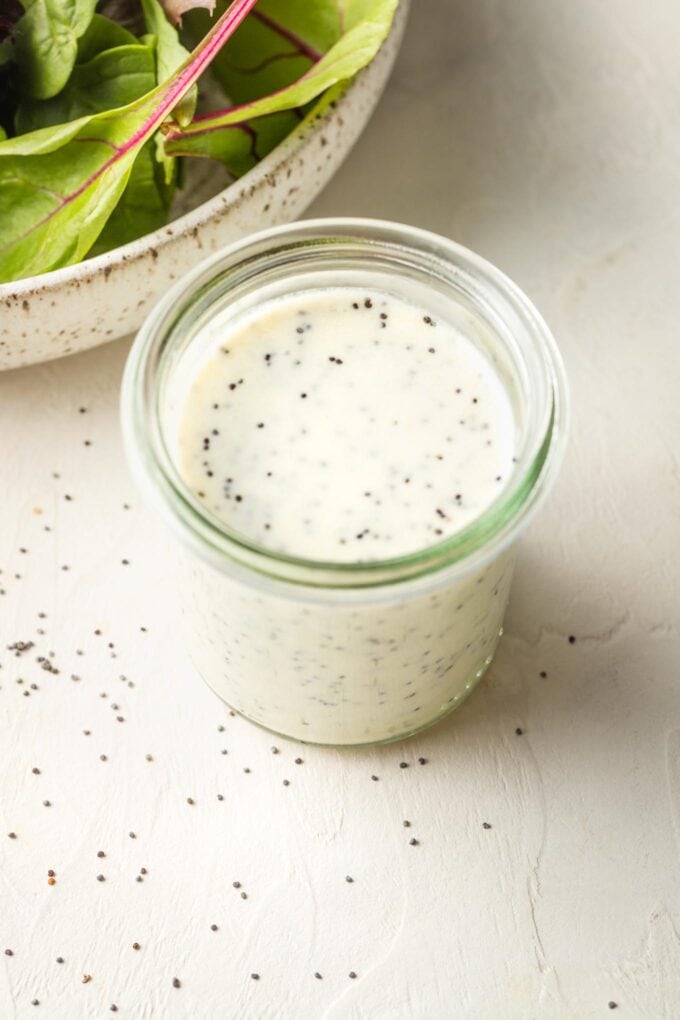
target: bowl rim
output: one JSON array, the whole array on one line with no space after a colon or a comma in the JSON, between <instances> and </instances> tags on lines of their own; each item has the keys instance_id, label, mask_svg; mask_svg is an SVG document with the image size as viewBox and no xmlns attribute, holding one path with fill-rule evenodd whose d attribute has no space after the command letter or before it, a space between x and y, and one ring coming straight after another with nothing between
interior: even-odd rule
<instances>
[{"instance_id":1,"label":"bowl rim","mask_svg":"<svg viewBox=\"0 0 680 1020\"><path fill-rule=\"evenodd\" d=\"M307 115L274 149L241 177L235 179L209 199L153 231L111 250L76 263L43 273L0 284L0 300L16 299L95 276L122 263L133 261L144 256L152 249L161 249L212 218L218 211L223 212L229 191L233 190L231 205L240 202L247 192L259 186L302 145L311 130L319 129L330 112L334 112L355 88L374 71L376 61L386 44L395 38L399 39L403 21L407 14L410 0L399 0L389 31L372 60L351 78L342 80L330 86L320 95Z\"/></svg>"}]
</instances>

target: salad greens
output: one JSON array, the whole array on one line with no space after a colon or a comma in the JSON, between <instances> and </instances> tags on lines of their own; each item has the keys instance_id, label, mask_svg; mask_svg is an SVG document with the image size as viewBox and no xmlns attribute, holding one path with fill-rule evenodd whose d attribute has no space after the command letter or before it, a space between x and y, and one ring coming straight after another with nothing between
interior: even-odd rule
<instances>
[{"instance_id":1,"label":"salad greens","mask_svg":"<svg viewBox=\"0 0 680 1020\"><path fill-rule=\"evenodd\" d=\"M388 32L398 0L235 0L227 7L220 1L213 14L196 8L213 5L208 0L148 0L6 0L0 20L0 282L43 273L129 241L164 224L181 177L181 163L186 156L216 157L237 177L268 153L305 116L314 100L331 86L350 77L371 60ZM207 69L214 88L203 91ZM217 85L223 101L213 101Z\"/></svg>"}]
</instances>

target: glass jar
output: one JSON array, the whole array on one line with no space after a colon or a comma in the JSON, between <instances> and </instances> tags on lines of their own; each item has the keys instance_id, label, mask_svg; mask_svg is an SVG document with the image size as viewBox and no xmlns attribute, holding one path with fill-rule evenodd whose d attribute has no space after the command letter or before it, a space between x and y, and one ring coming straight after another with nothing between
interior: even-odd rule
<instances>
[{"instance_id":1,"label":"glass jar","mask_svg":"<svg viewBox=\"0 0 680 1020\"><path fill-rule=\"evenodd\" d=\"M209 259L178 283L150 314L131 350L123 384L122 417L128 455L142 491L172 525L184 548L177 589L185 617L188 648L200 675L231 708L272 731L308 742L351 745L397 740L432 724L461 703L490 664L500 635L511 582L516 541L555 479L566 438L567 394L562 361L546 325L527 298L507 277L481 258L443 237L401 224L359 219L330 219L301 222L254 235ZM517 433L514 472L492 504L465 529L419 552L387 560L356 563L319 562L274 553L230 529L195 498L180 477L171 451L182 390L202 356L207 323L216 315L240 316L263 301L284 294L345 285L370 287L413 302L456 324L493 362L513 405Z\"/></svg>"}]
</instances>

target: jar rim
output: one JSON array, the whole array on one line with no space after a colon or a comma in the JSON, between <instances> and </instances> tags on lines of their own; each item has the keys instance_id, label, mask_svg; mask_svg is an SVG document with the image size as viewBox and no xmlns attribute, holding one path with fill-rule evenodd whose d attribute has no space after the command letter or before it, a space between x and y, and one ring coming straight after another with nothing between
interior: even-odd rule
<instances>
[{"instance_id":1,"label":"jar rim","mask_svg":"<svg viewBox=\"0 0 680 1020\"><path fill-rule=\"evenodd\" d=\"M128 458L138 483L188 546L218 569L247 568L274 580L316 588L363 588L395 584L435 573L468 572L503 551L517 536L542 503L556 477L564 451L568 429L569 399L563 362L550 330L528 297L503 272L477 254L451 240L421 228L375 219L342 217L305 220L261 231L230 245L200 263L172 287L147 316L130 350L124 374L121 398L123 432ZM325 561L278 553L236 532L203 506L183 482L165 445L160 424L158 393L161 361L199 300L207 301L212 288L239 267L250 266L255 290L259 271L273 260L314 250L322 259L332 245L343 254L348 244L367 246L368 252L391 251L398 259L424 258L433 271L455 272L458 282L474 288L475 299L502 320L504 315L513 317L513 339L525 353L531 351L536 371L529 390L535 422L513 479L487 508L464 528L441 541L414 552L386 559L354 562Z\"/></svg>"}]
</instances>

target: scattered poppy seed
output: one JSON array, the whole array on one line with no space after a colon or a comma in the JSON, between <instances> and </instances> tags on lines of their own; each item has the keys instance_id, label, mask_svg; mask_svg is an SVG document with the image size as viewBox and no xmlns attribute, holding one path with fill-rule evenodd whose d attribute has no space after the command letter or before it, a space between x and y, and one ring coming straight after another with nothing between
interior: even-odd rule
<instances>
[{"instance_id":1,"label":"scattered poppy seed","mask_svg":"<svg viewBox=\"0 0 680 1020\"><path fill-rule=\"evenodd\" d=\"M352 971L350 971L348 976L349 976L350 979L356 979L357 975L356 972Z\"/></svg>"},{"instance_id":2,"label":"scattered poppy seed","mask_svg":"<svg viewBox=\"0 0 680 1020\"><path fill-rule=\"evenodd\" d=\"M283 781L283 785L285 786L289 786L290 785L290 781L288 779L284 779Z\"/></svg>"},{"instance_id":3,"label":"scattered poppy seed","mask_svg":"<svg viewBox=\"0 0 680 1020\"><path fill-rule=\"evenodd\" d=\"M218 930L218 926L215 924L211 924L210 929L214 932Z\"/></svg>"},{"instance_id":4,"label":"scattered poppy seed","mask_svg":"<svg viewBox=\"0 0 680 1020\"><path fill-rule=\"evenodd\" d=\"M219 732L223 732L225 731L225 727L222 725L218 725L217 730Z\"/></svg>"},{"instance_id":5,"label":"scattered poppy seed","mask_svg":"<svg viewBox=\"0 0 680 1020\"><path fill-rule=\"evenodd\" d=\"M105 852L103 850L99 850L97 853L97 857L100 858L102 858L106 856Z\"/></svg>"},{"instance_id":6,"label":"scattered poppy seed","mask_svg":"<svg viewBox=\"0 0 680 1020\"><path fill-rule=\"evenodd\" d=\"M233 884L233 888L238 889L242 886L241 885L240 881L233 881L232 886Z\"/></svg>"},{"instance_id":7,"label":"scattered poppy seed","mask_svg":"<svg viewBox=\"0 0 680 1020\"><path fill-rule=\"evenodd\" d=\"M179 979L175 977L172 982L173 987L177 989L181 987L181 983Z\"/></svg>"},{"instance_id":8,"label":"scattered poppy seed","mask_svg":"<svg viewBox=\"0 0 680 1020\"><path fill-rule=\"evenodd\" d=\"M524 730L520 727L517 727L515 730L515 734L519 736L522 735L523 735Z\"/></svg>"},{"instance_id":9,"label":"scattered poppy seed","mask_svg":"<svg viewBox=\"0 0 680 1020\"><path fill-rule=\"evenodd\" d=\"M547 674L548 675L546 671L542 670L541 672L540 670L539 676L543 679L547 678Z\"/></svg>"},{"instance_id":10,"label":"scattered poppy seed","mask_svg":"<svg viewBox=\"0 0 680 1020\"><path fill-rule=\"evenodd\" d=\"M402 824L403 824L403 827L408 828L411 826L411 822L408 820L404 820Z\"/></svg>"},{"instance_id":11,"label":"scattered poppy seed","mask_svg":"<svg viewBox=\"0 0 680 1020\"><path fill-rule=\"evenodd\" d=\"M371 775L371 780L375 782L379 781L379 777L376 775Z\"/></svg>"},{"instance_id":12,"label":"scattered poppy seed","mask_svg":"<svg viewBox=\"0 0 680 1020\"><path fill-rule=\"evenodd\" d=\"M55 885L56 883L56 878L52 877L47 878L47 884L51 886Z\"/></svg>"},{"instance_id":13,"label":"scattered poppy seed","mask_svg":"<svg viewBox=\"0 0 680 1020\"><path fill-rule=\"evenodd\" d=\"M219 793L217 795L217 800L219 801L223 801L224 799L223 795Z\"/></svg>"},{"instance_id":14,"label":"scattered poppy seed","mask_svg":"<svg viewBox=\"0 0 680 1020\"><path fill-rule=\"evenodd\" d=\"M418 763L422 766L427 764L427 758L421 757L418 758Z\"/></svg>"},{"instance_id":15,"label":"scattered poppy seed","mask_svg":"<svg viewBox=\"0 0 680 1020\"><path fill-rule=\"evenodd\" d=\"M40 772L40 769L36 767L33 767L32 769L32 773L36 775L42 774Z\"/></svg>"},{"instance_id":16,"label":"scattered poppy seed","mask_svg":"<svg viewBox=\"0 0 680 1020\"><path fill-rule=\"evenodd\" d=\"M277 747L273 746L270 749L271 753L275 755L279 753L279 749Z\"/></svg>"},{"instance_id":17,"label":"scattered poppy seed","mask_svg":"<svg viewBox=\"0 0 680 1020\"><path fill-rule=\"evenodd\" d=\"M6 949L5 951L5 955L9 957L13 956L13 950L9 949Z\"/></svg>"},{"instance_id":18,"label":"scattered poppy seed","mask_svg":"<svg viewBox=\"0 0 680 1020\"><path fill-rule=\"evenodd\" d=\"M33 1006L37 1006L40 1004L38 999L33 999L31 1003Z\"/></svg>"},{"instance_id":19,"label":"scattered poppy seed","mask_svg":"<svg viewBox=\"0 0 680 1020\"><path fill-rule=\"evenodd\" d=\"M145 760L148 762L153 762L153 756L150 754L146 754L145 756Z\"/></svg>"},{"instance_id":20,"label":"scattered poppy seed","mask_svg":"<svg viewBox=\"0 0 680 1020\"><path fill-rule=\"evenodd\" d=\"M314 975L314 977L318 980L322 980L322 976L319 972L315 972Z\"/></svg>"},{"instance_id":21,"label":"scattered poppy seed","mask_svg":"<svg viewBox=\"0 0 680 1020\"><path fill-rule=\"evenodd\" d=\"M251 973L251 979L257 981L260 979L260 975L257 973Z\"/></svg>"},{"instance_id":22,"label":"scattered poppy seed","mask_svg":"<svg viewBox=\"0 0 680 1020\"><path fill-rule=\"evenodd\" d=\"M408 768L408 763L403 761L399 763L399 767L402 769L404 769Z\"/></svg>"},{"instance_id":23,"label":"scattered poppy seed","mask_svg":"<svg viewBox=\"0 0 680 1020\"><path fill-rule=\"evenodd\" d=\"M409 845L414 846L419 845L419 841L414 837L409 840Z\"/></svg>"},{"instance_id":24,"label":"scattered poppy seed","mask_svg":"<svg viewBox=\"0 0 680 1020\"><path fill-rule=\"evenodd\" d=\"M248 897L247 898L247 894L244 890L240 893L240 897L242 900L246 900Z\"/></svg>"},{"instance_id":25,"label":"scattered poppy seed","mask_svg":"<svg viewBox=\"0 0 680 1020\"><path fill-rule=\"evenodd\" d=\"M100 760L100 761L105 762L108 760L107 755L103 754L99 756Z\"/></svg>"},{"instance_id":26,"label":"scattered poppy seed","mask_svg":"<svg viewBox=\"0 0 680 1020\"><path fill-rule=\"evenodd\" d=\"M98 882L104 882L105 880L105 876L102 874L98 874L96 877Z\"/></svg>"},{"instance_id":27,"label":"scattered poppy seed","mask_svg":"<svg viewBox=\"0 0 680 1020\"><path fill-rule=\"evenodd\" d=\"M195 801L190 797L189 796L186 800L186 803L189 805L194 805Z\"/></svg>"},{"instance_id":28,"label":"scattered poppy seed","mask_svg":"<svg viewBox=\"0 0 680 1020\"><path fill-rule=\"evenodd\" d=\"M117 1012L118 1010L118 1008L116 1004L111 1004L110 1009L111 1012Z\"/></svg>"},{"instance_id":29,"label":"scattered poppy seed","mask_svg":"<svg viewBox=\"0 0 680 1020\"><path fill-rule=\"evenodd\" d=\"M487 830L491 829L492 828L491 824L487 822L483 822L482 825L483 828Z\"/></svg>"},{"instance_id":30,"label":"scattered poppy seed","mask_svg":"<svg viewBox=\"0 0 680 1020\"><path fill-rule=\"evenodd\" d=\"M48 807L52 806L51 805L51 802L48 800L44 800L43 802L43 806Z\"/></svg>"},{"instance_id":31,"label":"scattered poppy seed","mask_svg":"<svg viewBox=\"0 0 680 1020\"><path fill-rule=\"evenodd\" d=\"M345 877L345 881L350 884L354 882L354 880L352 876L348 875Z\"/></svg>"},{"instance_id":32,"label":"scattered poppy seed","mask_svg":"<svg viewBox=\"0 0 680 1020\"><path fill-rule=\"evenodd\" d=\"M299 765L303 763L303 759L299 757L298 756L295 760L295 764Z\"/></svg>"},{"instance_id":33,"label":"scattered poppy seed","mask_svg":"<svg viewBox=\"0 0 680 1020\"><path fill-rule=\"evenodd\" d=\"M54 877L55 873L56 872L52 869L49 869L47 873L49 877Z\"/></svg>"},{"instance_id":34,"label":"scattered poppy seed","mask_svg":"<svg viewBox=\"0 0 680 1020\"><path fill-rule=\"evenodd\" d=\"M60 956L59 955L56 959L57 964L63 964L64 962L64 958Z\"/></svg>"},{"instance_id":35,"label":"scattered poppy seed","mask_svg":"<svg viewBox=\"0 0 680 1020\"><path fill-rule=\"evenodd\" d=\"M134 839L136 838L136 834L132 831L130 831L129 834L129 838Z\"/></svg>"},{"instance_id":36,"label":"scattered poppy seed","mask_svg":"<svg viewBox=\"0 0 680 1020\"><path fill-rule=\"evenodd\" d=\"M132 945L133 950L137 951L141 948L139 943L138 942L134 942Z\"/></svg>"},{"instance_id":37,"label":"scattered poppy seed","mask_svg":"<svg viewBox=\"0 0 680 1020\"><path fill-rule=\"evenodd\" d=\"M91 975L85 973L82 977L82 983L84 984L88 983L92 980Z\"/></svg>"},{"instance_id":38,"label":"scattered poppy seed","mask_svg":"<svg viewBox=\"0 0 680 1020\"><path fill-rule=\"evenodd\" d=\"M569 635L568 640L570 644L575 644L576 640L576 637L573 635Z\"/></svg>"},{"instance_id":39,"label":"scattered poppy seed","mask_svg":"<svg viewBox=\"0 0 680 1020\"><path fill-rule=\"evenodd\" d=\"M251 770L249 767L244 767L243 772L246 774L250 774Z\"/></svg>"},{"instance_id":40,"label":"scattered poppy seed","mask_svg":"<svg viewBox=\"0 0 680 1020\"><path fill-rule=\"evenodd\" d=\"M618 1008L618 1004L614 1001L610 1001L608 1004L608 1008L612 1010Z\"/></svg>"},{"instance_id":41,"label":"scattered poppy seed","mask_svg":"<svg viewBox=\"0 0 680 1020\"><path fill-rule=\"evenodd\" d=\"M143 882L143 879L141 875L137 875L136 878L136 882L140 883Z\"/></svg>"},{"instance_id":42,"label":"scattered poppy seed","mask_svg":"<svg viewBox=\"0 0 680 1020\"><path fill-rule=\"evenodd\" d=\"M8 838L12 839L16 839L17 838L17 834L13 831L12 831L8 833Z\"/></svg>"},{"instance_id":43,"label":"scattered poppy seed","mask_svg":"<svg viewBox=\"0 0 680 1020\"><path fill-rule=\"evenodd\" d=\"M142 875L146 875L148 873L146 868L144 867L143 866L140 870L140 872Z\"/></svg>"}]
</instances>

